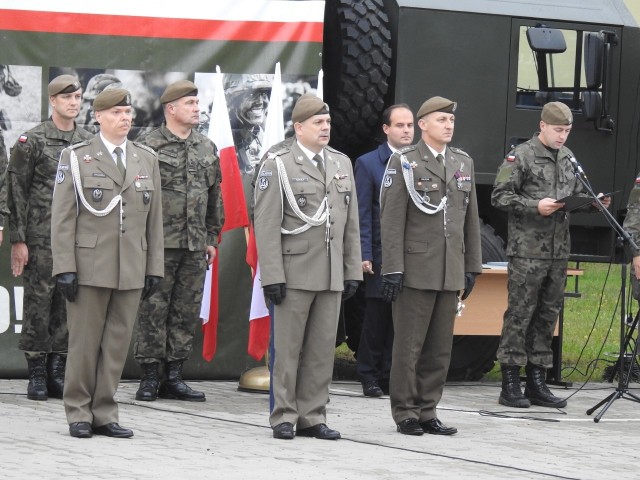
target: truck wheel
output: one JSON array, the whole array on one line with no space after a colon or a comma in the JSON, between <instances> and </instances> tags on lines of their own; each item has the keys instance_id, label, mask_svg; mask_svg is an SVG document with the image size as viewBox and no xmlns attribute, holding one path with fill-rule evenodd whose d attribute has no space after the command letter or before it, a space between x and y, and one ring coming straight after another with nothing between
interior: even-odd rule
<instances>
[{"instance_id":1,"label":"truck wheel","mask_svg":"<svg viewBox=\"0 0 640 480\"><path fill-rule=\"evenodd\" d=\"M356 2L352 0L327 0L325 7L323 54L324 88L324 100L330 105L332 118L331 145L353 158L372 148L376 140L376 135L380 130L380 115L385 107L385 97L389 88L388 84L391 73L391 35L383 0L367 0Z\"/></svg>"},{"instance_id":2,"label":"truck wheel","mask_svg":"<svg viewBox=\"0 0 640 480\"><path fill-rule=\"evenodd\" d=\"M499 345L500 336L489 336L461 335L454 336L450 366L448 371L447 380L452 381L474 381L480 379L494 367L497 349ZM506 253L503 240L496 235L493 228L481 221L482 263L501 261L507 261Z\"/></svg>"}]
</instances>

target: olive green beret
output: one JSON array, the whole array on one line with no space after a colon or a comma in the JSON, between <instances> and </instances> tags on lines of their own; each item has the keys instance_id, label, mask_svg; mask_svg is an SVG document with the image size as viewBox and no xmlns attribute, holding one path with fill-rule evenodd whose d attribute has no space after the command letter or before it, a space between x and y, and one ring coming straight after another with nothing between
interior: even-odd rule
<instances>
[{"instance_id":1,"label":"olive green beret","mask_svg":"<svg viewBox=\"0 0 640 480\"><path fill-rule=\"evenodd\" d=\"M550 125L571 125L573 122L573 118L572 113L569 107L563 103L559 102L551 102L544 105L541 116L541 120Z\"/></svg>"},{"instance_id":2,"label":"olive green beret","mask_svg":"<svg viewBox=\"0 0 640 480\"><path fill-rule=\"evenodd\" d=\"M327 104L323 102L323 100L312 94L306 94L300 95L292 111L292 120L293 124L302 122L315 115L325 114L329 114L329 108Z\"/></svg>"},{"instance_id":3,"label":"olive green beret","mask_svg":"<svg viewBox=\"0 0 640 480\"><path fill-rule=\"evenodd\" d=\"M76 91L81 88L80 82L76 76L65 74L55 77L48 85L48 95L51 96L57 95L63 93L71 93Z\"/></svg>"},{"instance_id":4,"label":"olive green beret","mask_svg":"<svg viewBox=\"0 0 640 480\"><path fill-rule=\"evenodd\" d=\"M128 90L121 88L107 88L97 95L93 103L93 111L102 111L117 106L131 106L131 96Z\"/></svg>"},{"instance_id":5,"label":"olive green beret","mask_svg":"<svg viewBox=\"0 0 640 480\"><path fill-rule=\"evenodd\" d=\"M183 97L190 96L197 96L198 92L197 86L192 82L188 80L179 80L169 85L165 90L160 99L161 103L164 104L177 100Z\"/></svg>"},{"instance_id":6,"label":"olive green beret","mask_svg":"<svg viewBox=\"0 0 640 480\"><path fill-rule=\"evenodd\" d=\"M454 113L457 107L457 103L442 97L438 96L434 96L425 101L421 106L417 113L417 117L420 118L428 114L433 112L437 112Z\"/></svg>"}]
</instances>

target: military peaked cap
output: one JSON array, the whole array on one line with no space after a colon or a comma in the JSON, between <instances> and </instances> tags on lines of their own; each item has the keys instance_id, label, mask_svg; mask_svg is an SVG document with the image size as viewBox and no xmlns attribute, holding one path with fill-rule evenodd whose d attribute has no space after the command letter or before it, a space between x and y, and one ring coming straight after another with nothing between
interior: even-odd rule
<instances>
[{"instance_id":1,"label":"military peaked cap","mask_svg":"<svg viewBox=\"0 0 640 480\"><path fill-rule=\"evenodd\" d=\"M550 125L571 125L573 122L573 118L572 113L569 107L563 103L559 102L551 102L544 105L541 115L541 120Z\"/></svg>"},{"instance_id":2,"label":"military peaked cap","mask_svg":"<svg viewBox=\"0 0 640 480\"><path fill-rule=\"evenodd\" d=\"M188 80L180 80L169 85L165 90L160 99L161 103L164 104L177 100L183 97L190 96L197 96L198 92L197 86L192 82Z\"/></svg>"},{"instance_id":3,"label":"military peaked cap","mask_svg":"<svg viewBox=\"0 0 640 480\"><path fill-rule=\"evenodd\" d=\"M315 115L325 114L329 114L329 106L318 97L312 94L304 94L300 96L295 105L292 112L292 123L300 123Z\"/></svg>"},{"instance_id":4,"label":"military peaked cap","mask_svg":"<svg viewBox=\"0 0 640 480\"><path fill-rule=\"evenodd\" d=\"M48 85L48 95L52 96L64 93L71 93L76 91L81 88L80 82L76 76L65 74L55 77Z\"/></svg>"},{"instance_id":5,"label":"military peaked cap","mask_svg":"<svg viewBox=\"0 0 640 480\"><path fill-rule=\"evenodd\" d=\"M128 90L121 88L107 88L97 95L93 103L93 107L94 111L102 111L117 106L131 106L131 96Z\"/></svg>"},{"instance_id":6,"label":"military peaked cap","mask_svg":"<svg viewBox=\"0 0 640 480\"><path fill-rule=\"evenodd\" d=\"M417 117L420 118L428 114L433 112L437 112L454 113L457 107L457 103L445 98L438 96L434 96L425 101L421 106L417 113Z\"/></svg>"}]
</instances>

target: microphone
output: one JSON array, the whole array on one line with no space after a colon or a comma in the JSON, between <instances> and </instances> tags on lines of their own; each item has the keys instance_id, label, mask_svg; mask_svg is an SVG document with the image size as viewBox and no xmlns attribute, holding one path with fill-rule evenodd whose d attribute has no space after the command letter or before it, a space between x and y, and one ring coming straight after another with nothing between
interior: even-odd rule
<instances>
[{"instance_id":1,"label":"microphone","mask_svg":"<svg viewBox=\"0 0 640 480\"><path fill-rule=\"evenodd\" d=\"M575 172L580 174L586 178L586 175L580 163L572 156L568 158L571 163L573 167Z\"/></svg>"}]
</instances>

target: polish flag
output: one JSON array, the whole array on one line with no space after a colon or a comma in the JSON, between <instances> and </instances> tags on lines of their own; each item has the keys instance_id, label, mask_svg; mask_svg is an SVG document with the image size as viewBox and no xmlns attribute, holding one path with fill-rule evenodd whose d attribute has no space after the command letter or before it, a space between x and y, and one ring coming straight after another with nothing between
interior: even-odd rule
<instances>
[{"instance_id":1,"label":"polish flag","mask_svg":"<svg viewBox=\"0 0 640 480\"><path fill-rule=\"evenodd\" d=\"M270 320L269 311L266 305L260 278L260 270L253 225L250 226L246 260L247 264L251 267L253 275L253 285L252 298L249 318L250 322L249 327L248 354L258 361L263 357L268 348L270 331ZM269 148L284 139L284 124L282 90L280 63L278 61L275 68L275 73L272 85L268 112L265 124L265 130L260 155L261 159Z\"/></svg>"},{"instance_id":2,"label":"polish flag","mask_svg":"<svg viewBox=\"0 0 640 480\"><path fill-rule=\"evenodd\" d=\"M223 86L223 76L218 65L214 77L214 91L208 136L216 145L219 151L221 173L222 177L221 190L225 215L225 221L222 232L241 227L247 227L249 223L242 182L235 149ZM202 355L205 360L211 361L216 352L219 305L218 288L218 275L219 269L218 256L217 254L211 268L207 269L200 315L203 323L203 348Z\"/></svg>"}]
</instances>

